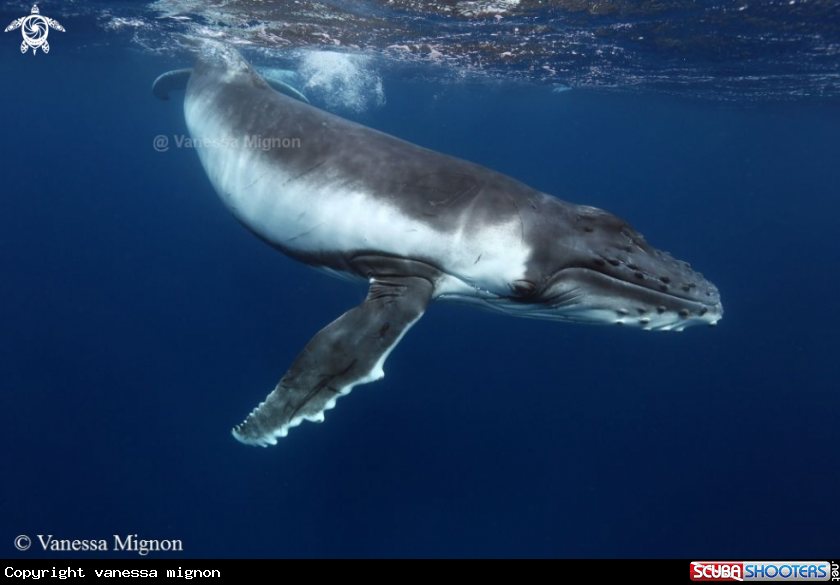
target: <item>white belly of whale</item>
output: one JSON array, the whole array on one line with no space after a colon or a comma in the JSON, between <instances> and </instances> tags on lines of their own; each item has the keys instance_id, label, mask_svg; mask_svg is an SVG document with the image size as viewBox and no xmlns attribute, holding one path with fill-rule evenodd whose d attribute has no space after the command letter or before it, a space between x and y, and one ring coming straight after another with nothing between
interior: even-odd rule
<instances>
[{"instance_id":1,"label":"white belly of whale","mask_svg":"<svg viewBox=\"0 0 840 585\"><path fill-rule=\"evenodd\" d=\"M434 230L430 225L406 216L395 206L388 204L387 195L366 192L361 181L331 173L329 160L315 171L299 177L290 173L261 150L243 147L244 137L235 134L193 105L186 108L187 120L203 165L216 191L224 203L239 220L266 240L282 248L307 253L343 253L359 250L415 259L432 258L446 274L463 283L450 283L443 288L475 287L500 294L508 294L510 283L522 278L530 252L522 241L520 224L517 220L486 227L476 234L474 225L445 233Z\"/></svg>"}]
</instances>

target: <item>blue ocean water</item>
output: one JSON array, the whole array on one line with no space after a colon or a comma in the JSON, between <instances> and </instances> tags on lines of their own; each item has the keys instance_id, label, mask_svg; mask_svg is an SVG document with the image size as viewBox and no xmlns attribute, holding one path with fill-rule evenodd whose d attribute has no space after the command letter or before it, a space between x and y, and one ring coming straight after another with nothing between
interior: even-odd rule
<instances>
[{"instance_id":1,"label":"blue ocean water","mask_svg":"<svg viewBox=\"0 0 840 585\"><path fill-rule=\"evenodd\" d=\"M814 68L829 76L838 66L837 21L824 20L822 62L805 61L774 87L772 71L749 91L734 83L716 100L687 78L682 87L577 87L561 92L543 78L504 80L502 63L489 76L455 74L438 63L390 63L387 52L362 62L357 78L311 86L314 104L418 144L484 164L567 200L603 207L627 219L654 244L690 261L720 288L726 313L719 327L666 335L520 319L435 303L388 360L385 380L355 389L320 425L304 424L270 450L242 446L228 433L269 391L313 334L364 298L366 290L322 275L275 252L245 231L220 204L193 150L154 151L153 139L186 133L179 96L166 104L153 99L150 82L162 71L189 64L189 53L164 42L190 30L155 30L143 37L146 3L41 4L68 32L50 32L50 54L20 54L18 31L1 36L2 196L0 200L0 349L3 377L0 410L3 479L0 489L0 555L11 558L137 557L129 553L62 553L14 550L16 535L95 540L117 534L184 541L182 557L583 557L826 558L840 550L836 506L840 486L837 364L838 218L840 100L829 82L814 90ZM246 44L245 55L265 66L314 68L308 79L335 80L336 72L318 60ZM15 1L0 9L4 22L28 14L28 6ZM141 23L116 26L118 17Z\"/></svg>"}]
</instances>

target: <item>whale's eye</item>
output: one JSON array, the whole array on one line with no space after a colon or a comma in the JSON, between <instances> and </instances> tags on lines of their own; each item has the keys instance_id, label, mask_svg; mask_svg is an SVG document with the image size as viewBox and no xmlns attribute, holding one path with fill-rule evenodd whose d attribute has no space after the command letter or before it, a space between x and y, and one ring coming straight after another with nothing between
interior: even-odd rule
<instances>
[{"instance_id":1,"label":"whale's eye","mask_svg":"<svg viewBox=\"0 0 840 585\"><path fill-rule=\"evenodd\" d=\"M520 296L527 296L531 295L535 292L537 287L533 282L526 280L517 280L511 285L515 293Z\"/></svg>"}]
</instances>

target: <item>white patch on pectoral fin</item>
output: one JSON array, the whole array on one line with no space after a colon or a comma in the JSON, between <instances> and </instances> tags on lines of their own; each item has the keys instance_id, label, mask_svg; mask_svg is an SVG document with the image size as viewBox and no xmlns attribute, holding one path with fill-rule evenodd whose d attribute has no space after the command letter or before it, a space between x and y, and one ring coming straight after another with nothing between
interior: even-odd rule
<instances>
[{"instance_id":1,"label":"white patch on pectoral fin","mask_svg":"<svg viewBox=\"0 0 840 585\"><path fill-rule=\"evenodd\" d=\"M382 367L389 354L408 330L423 314L433 294L433 284L425 278L408 276L373 278L368 296L362 304L352 309L318 333L309 343L274 390L246 419L232 431L235 438L246 444L265 446L277 444L277 438L285 437L289 430L304 421L323 422L325 411L334 407L338 398L350 393L354 386L378 380L384 375Z\"/></svg>"}]
</instances>

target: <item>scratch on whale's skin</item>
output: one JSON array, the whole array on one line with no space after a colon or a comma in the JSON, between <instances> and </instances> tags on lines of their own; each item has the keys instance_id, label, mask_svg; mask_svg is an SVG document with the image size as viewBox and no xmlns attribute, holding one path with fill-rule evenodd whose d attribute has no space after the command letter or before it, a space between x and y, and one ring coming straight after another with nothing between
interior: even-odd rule
<instances>
[{"instance_id":1,"label":"scratch on whale's skin","mask_svg":"<svg viewBox=\"0 0 840 585\"><path fill-rule=\"evenodd\" d=\"M163 100L174 90L185 89L185 119L202 164L217 194L241 224L262 240L292 258L333 275L368 284L368 297L315 335L269 395L232 433L242 443L268 446L305 420L320 422L337 401L356 386L381 379L386 358L434 300L452 301L523 317L592 324L608 324L653 331L680 331L692 325L715 325L724 315L718 289L690 266L653 247L625 221L605 211L562 201L490 169L414 145L310 106L299 92L280 81L262 78L234 49L209 40L199 49L195 68L166 73L156 81L152 91ZM278 144L296 144L295 148L264 149L235 138L257 135Z\"/></svg>"}]
</instances>

